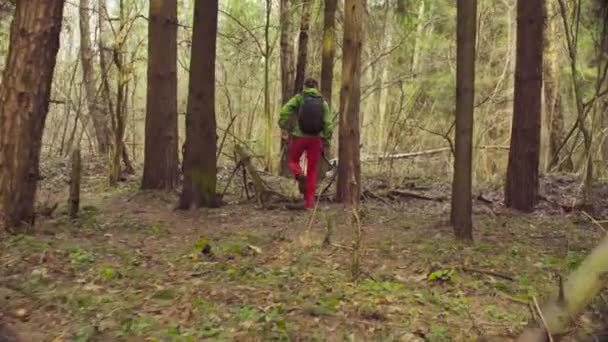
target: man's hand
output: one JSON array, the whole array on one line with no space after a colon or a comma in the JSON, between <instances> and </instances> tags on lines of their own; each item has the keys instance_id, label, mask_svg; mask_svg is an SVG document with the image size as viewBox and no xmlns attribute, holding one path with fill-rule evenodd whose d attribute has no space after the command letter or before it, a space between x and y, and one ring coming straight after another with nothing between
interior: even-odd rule
<instances>
[{"instance_id":1,"label":"man's hand","mask_svg":"<svg viewBox=\"0 0 608 342\"><path fill-rule=\"evenodd\" d=\"M282 129L281 132L281 139L284 140L288 140L289 136L289 134L286 130Z\"/></svg>"}]
</instances>

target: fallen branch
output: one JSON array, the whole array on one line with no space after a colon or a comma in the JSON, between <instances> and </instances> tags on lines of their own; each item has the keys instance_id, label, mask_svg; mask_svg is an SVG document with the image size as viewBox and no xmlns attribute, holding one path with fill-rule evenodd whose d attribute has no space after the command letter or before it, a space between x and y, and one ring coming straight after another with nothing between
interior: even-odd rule
<instances>
[{"instance_id":1,"label":"fallen branch","mask_svg":"<svg viewBox=\"0 0 608 342\"><path fill-rule=\"evenodd\" d=\"M261 177L258 171L256 170L251 161L251 156L246 152L242 146L238 145L235 147L235 151L239 159L237 163L242 163L247 172L251 177L252 181L256 194L258 202L262 207L266 207L271 198L275 197L282 201L289 201L288 197L270 189L270 188L264 181Z\"/></svg>"},{"instance_id":2,"label":"fallen branch","mask_svg":"<svg viewBox=\"0 0 608 342\"><path fill-rule=\"evenodd\" d=\"M480 193L476 198L477 200L481 202L489 205L493 205L494 203L493 201L484 197L482 193Z\"/></svg>"},{"instance_id":3,"label":"fallen branch","mask_svg":"<svg viewBox=\"0 0 608 342\"><path fill-rule=\"evenodd\" d=\"M366 197L380 201L389 206L392 204L385 198L372 192L371 190L366 190L362 193L362 197Z\"/></svg>"},{"instance_id":4,"label":"fallen branch","mask_svg":"<svg viewBox=\"0 0 608 342\"><path fill-rule=\"evenodd\" d=\"M585 211L584 210L580 212L585 216L594 224L601 229L603 233L606 234L607 232L607 230L603 227L601 223L595 219L595 218Z\"/></svg>"},{"instance_id":5,"label":"fallen branch","mask_svg":"<svg viewBox=\"0 0 608 342\"><path fill-rule=\"evenodd\" d=\"M372 157L362 161L380 161L391 160L411 158L416 157L433 155L438 154L445 152L450 152L450 147L444 147L446 148L441 148L424 151L406 153L402 153L383 156L376 157Z\"/></svg>"},{"instance_id":6,"label":"fallen branch","mask_svg":"<svg viewBox=\"0 0 608 342\"><path fill-rule=\"evenodd\" d=\"M511 281L514 281L514 278L508 275L507 275L492 271L465 267L461 267L460 269L465 272L472 273L483 274L492 276L500 278Z\"/></svg>"},{"instance_id":7,"label":"fallen branch","mask_svg":"<svg viewBox=\"0 0 608 342\"><path fill-rule=\"evenodd\" d=\"M399 197L408 197L423 200L442 202L447 200L447 197L440 196L438 197L434 197L415 192L403 190L399 190L395 189L396 190L391 190L388 192L388 196Z\"/></svg>"}]
</instances>

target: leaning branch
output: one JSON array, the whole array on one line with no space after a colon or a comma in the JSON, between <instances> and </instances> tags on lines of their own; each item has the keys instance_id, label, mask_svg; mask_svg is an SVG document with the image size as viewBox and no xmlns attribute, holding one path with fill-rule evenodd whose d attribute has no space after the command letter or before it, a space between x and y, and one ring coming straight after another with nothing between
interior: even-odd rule
<instances>
[{"instance_id":1,"label":"leaning branch","mask_svg":"<svg viewBox=\"0 0 608 342\"><path fill-rule=\"evenodd\" d=\"M582 312L599 292L604 288L608 271L608 237L605 237L595 249L586 257L582 263L567 279L562 285L561 280L558 293L553 296L553 298L540 307L545 322L536 322L535 326L525 330L517 341L524 342L529 342L546 341L546 330L550 331L554 337L565 335L570 331L573 319Z\"/></svg>"}]
</instances>

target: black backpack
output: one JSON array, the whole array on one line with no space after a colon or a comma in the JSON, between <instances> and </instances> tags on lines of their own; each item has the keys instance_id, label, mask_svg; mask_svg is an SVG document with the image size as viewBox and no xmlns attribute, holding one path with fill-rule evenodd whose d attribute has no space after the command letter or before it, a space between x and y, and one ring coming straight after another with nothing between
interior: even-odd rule
<instances>
[{"instance_id":1,"label":"black backpack","mask_svg":"<svg viewBox=\"0 0 608 342\"><path fill-rule=\"evenodd\" d=\"M317 135L324 130L324 98L320 95L302 93L303 101L299 108L298 121L299 126L302 132L309 135Z\"/></svg>"}]
</instances>

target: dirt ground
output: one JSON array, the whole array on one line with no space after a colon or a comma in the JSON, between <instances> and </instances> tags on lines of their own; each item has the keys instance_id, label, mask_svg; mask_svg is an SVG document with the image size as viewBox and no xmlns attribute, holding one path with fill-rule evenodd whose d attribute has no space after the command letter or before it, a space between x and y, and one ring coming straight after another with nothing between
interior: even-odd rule
<instances>
[{"instance_id":1,"label":"dirt ground","mask_svg":"<svg viewBox=\"0 0 608 342\"><path fill-rule=\"evenodd\" d=\"M138 191L136 179L122 184L119 190L106 191L87 180L80 218L68 220L61 205L51 218L41 219L29 234L13 236L0 242L0 321L4 330L13 330L25 341L150 341L249 340L342 341L470 341L482 336L508 341L521 331L531 317L530 298L542 298L557 289L558 278L573 269L605 233L580 213L545 209L533 215L520 215L502 208L499 202L489 203L491 192L475 203L475 243L467 246L455 241L446 220L449 215L449 201L406 198L366 201L357 225L352 213L336 204L320 203L318 211L262 210L237 198L220 210L174 211L175 195ZM598 301L577 323L578 334L601 329L601 305ZM362 231L362 244L358 252L352 248L359 226ZM353 271L361 271L357 280L353 280Z\"/></svg>"}]
</instances>

